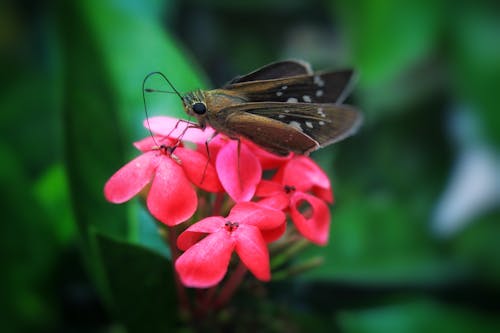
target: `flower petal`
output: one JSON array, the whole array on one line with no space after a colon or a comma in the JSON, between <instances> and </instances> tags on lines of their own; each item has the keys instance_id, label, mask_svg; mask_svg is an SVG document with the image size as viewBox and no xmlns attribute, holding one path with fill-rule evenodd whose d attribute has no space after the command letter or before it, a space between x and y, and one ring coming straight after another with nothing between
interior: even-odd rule
<instances>
[{"instance_id":1,"label":"flower petal","mask_svg":"<svg viewBox=\"0 0 500 333\"><path fill-rule=\"evenodd\" d=\"M306 193L296 192L291 196L290 209L290 214L293 221L299 232L306 238L310 240L310 241L319 245L326 245L329 236L330 214L329 208L324 201ZM299 207L303 202L307 203L312 211L306 212L307 217L299 211Z\"/></svg>"},{"instance_id":2,"label":"flower petal","mask_svg":"<svg viewBox=\"0 0 500 333\"><path fill-rule=\"evenodd\" d=\"M257 157L259 160L263 169L266 170L272 169L276 169L283 165L289 160L290 160L293 155L293 152L286 156L282 156L274 154L265 150L251 141L242 139L243 141Z\"/></svg>"},{"instance_id":3,"label":"flower petal","mask_svg":"<svg viewBox=\"0 0 500 333\"><path fill-rule=\"evenodd\" d=\"M331 187L327 188L317 187L319 186L314 186L312 190L313 194L317 197L331 204L334 202L334 198L332 189Z\"/></svg>"},{"instance_id":4,"label":"flower petal","mask_svg":"<svg viewBox=\"0 0 500 333\"><path fill-rule=\"evenodd\" d=\"M202 129L198 127L190 127L186 132L182 138L183 141L186 141L191 142L197 144L203 144L208 140L209 140L215 135L215 131L214 129L210 127L206 127L205 129Z\"/></svg>"},{"instance_id":5,"label":"flower petal","mask_svg":"<svg viewBox=\"0 0 500 333\"><path fill-rule=\"evenodd\" d=\"M278 182L274 181L265 180L261 180L257 187L255 195L259 197L265 197L278 194L283 192L284 188L282 184Z\"/></svg>"},{"instance_id":6,"label":"flower petal","mask_svg":"<svg viewBox=\"0 0 500 333\"><path fill-rule=\"evenodd\" d=\"M268 197L260 200L256 202L261 206L271 208L279 210L285 210L289 205L290 201L289 197L286 194L282 193L277 195Z\"/></svg>"},{"instance_id":7,"label":"flower petal","mask_svg":"<svg viewBox=\"0 0 500 333\"><path fill-rule=\"evenodd\" d=\"M261 206L257 203L251 202L243 202L235 205L231 210L227 218L227 220L238 222L240 225L245 224L255 226L262 230L269 229L273 229L285 222L286 215L280 210Z\"/></svg>"},{"instance_id":8,"label":"flower petal","mask_svg":"<svg viewBox=\"0 0 500 333\"><path fill-rule=\"evenodd\" d=\"M226 273L235 244L235 240L225 231L221 231L209 235L202 240L191 247L179 257L175 263L176 270L179 275L181 281L186 287L207 288L213 286L220 282Z\"/></svg>"},{"instance_id":9,"label":"flower petal","mask_svg":"<svg viewBox=\"0 0 500 333\"><path fill-rule=\"evenodd\" d=\"M262 171L259 161L246 145L240 145L240 151L238 155L238 141L232 140L220 150L216 158L216 167L219 178L224 188L235 202L249 201L253 196L255 192L257 184L261 181Z\"/></svg>"},{"instance_id":10,"label":"flower petal","mask_svg":"<svg viewBox=\"0 0 500 333\"><path fill-rule=\"evenodd\" d=\"M224 190L219 180L214 166L204 155L199 152L192 150L183 148L179 148L173 153L178 156L182 162L182 166L187 176L192 183L206 191L211 192L219 192Z\"/></svg>"},{"instance_id":11,"label":"flower petal","mask_svg":"<svg viewBox=\"0 0 500 333\"><path fill-rule=\"evenodd\" d=\"M322 169L311 159L305 156L296 156L288 162L284 168L283 178L280 180L283 185L294 185L298 191L306 192L311 190L315 186L325 189L330 189L331 187L328 177Z\"/></svg>"},{"instance_id":12,"label":"flower petal","mask_svg":"<svg viewBox=\"0 0 500 333\"><path fill-rule=\"evenodd\" d=\"M104 189L104 194L107 200L114 203L122 203L129 200L143 189L150 181L158 165L159 161L157 157L158 152L147 152L137 157L125 165L114 174L106 183Z\"/></svg>"},{"instance_id":13,"label":"flower petal","mask_svg":"<svg viewBox=\"0 0 500 333\"><path fill-rule=\"evenodd\" d=\"M181 167L169 157L162 155L162 160L158 167L149 192L147 200L147 206L152 215L159 220L169 226L173 226L183 222L193 215L197 206L197 197L195 191L186 177Z\"/></svg>"},{"instance_id":14,"label":"flower petal","mask_svg":"<svg viewBox=\"0 0 500 333\"><path fill-rule=\"evenodd\" d=\"M212 216L204 219L192 225L178 236L177 241L177 247L182 250L186 250L195 244L204 234L209 233L213 233L218 231L224 226L225 220L223 217L217 216Z\"/></svg>"},{"instance_id":15,"label":"flower petal","mask_svg":"<svg viewBox=\"0 0 500 333\"><path fill-rule=\"evenodd\" d=\"M161 136L155 136L153 137L149 136L141 140L134 142L134 146L139 150L143 152L145 152L153 150L161 145L170 146L174 145L176 142L172 139L167 137Z\"/></svg>"},{"instance_id":16,"label":"flower petal","mask_svg":"<svg viewBox=\"0 0 500 333\"><path fill-rule=\"evenodd\" d=\"M258 201L259 205L281 210L283 210L288 207L289 203L289 196L285 193L283 185L274 181L262 180L257 187L255 196L260 197L264 197L264 199Z\"/></svg>"},{"instance_id":17,"label":"flower petal","mask_svg":"<svg viewBox=\"0 0 500 333\"><path fill-rule=\"evenodd\" d=\"M276 228L267 230L261 230L262 235L267 244L275 241L277 240L285 233L286 229L287 223L282 223L281 225Z\"/></svg>"},{"instance_id":18,"label":"flower petal","mask_svg":"<svg viewBox=\"0 0 500 333\"><path fill-rule=\"evenodd\" d=\"M259 229L253 226L244 225L240 225L235 236L237 240L235 249L240 258L247 268L260 280L265 281L269 281L271 277L270 271L269 254L266 243Z\"/></svg>"},{"instance_id":19,"label":"flower petal","mask_svg":"<svg viewBox=\"0 0 500 333\"><path fill-rule=\"evenodd\" d=\"M196 143L202 143L209 139L213 135L214 131L213 129L208 127L204 130L200 129L198 124L189 122L185 120L164 116L159 116L155 117L152 117L144 121L144 126L149 129L155 134L169 137L177 139L185 132L181 139L183 140ZM190 128L186 130L190 125Z\"/></svg>"},{"instance_id":20,"label":"flower petal","mask_svg":"<svg viewBox=\"0 0 500 333\"><path fill-rule=\"evenodd\" d=\"M218 133L217 135L212 138L208 141L205 141L197 144L197 151L207 156L210 155L210 159L214 160L215 161L220 149L227 145L231 140L231 139L221 133ZM208 146L209 153L208 155L207 147Z\"/></svg>"}]
</instances>

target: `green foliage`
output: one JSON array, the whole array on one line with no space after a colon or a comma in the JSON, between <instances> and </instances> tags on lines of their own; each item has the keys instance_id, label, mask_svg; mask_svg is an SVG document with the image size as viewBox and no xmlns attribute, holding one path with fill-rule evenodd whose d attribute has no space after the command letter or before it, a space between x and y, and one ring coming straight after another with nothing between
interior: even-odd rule
<instances>
[{"instance_id":1,"label":"green foliage","mask_svg":"<svg viewBox=\"0 0 500 333\"><path fill-rule=\"evenodd\" d=\"M141 247L118 241L103 235L94 234L96 246L106 273L108 286L114 309L118 318L123 322L129 332L160 332L172 329L177 321L175 289L173 278L171 262L153 252Z\"/></svg>"},{"instance_id":2,"label":"green foliage","mask_svg":"<svg viewBox=\"0 0 500 333\"><path fill-rule=\"evenodd\" d=\"M375 307L371 309L367 310L344 312L339 315L339 319L340 325L345 332L359 333L368 332L382 332L415 333L424 331L429 332L457 332L462 333L471 332L497 332L500 328L500 324L493 317L481 314L474 311L469 311L459 308L447 307L434 302L417 298L416 300L398 303L386 306Z\"/></svg>"},{"instance_id":3,"label":"green foliage","mask_svg":"<svg viewBox=\"0 0 500 333\"><path fill-rule=\"evenodd\" d=\"M304 57L317 68L352 64L361 74L351 102L362 109L367 119L361 132L354 138L318 152L313 156L331 176L336 202L332 210L331 241L325 248L310 247L297 258L297 265L320 255L325 263L300 277L269 285L269 294L239 295L227 318L241 318L248 331L271 331L414 332L491 332L499 330L499 321L490 314L500 308L498 301L500 275L498 239L499 204L469 218L464 228L444 239L432 233L433 216L462 150L481 143L498 156L500 145L500 117L497 91L500 84L500 21L497 9L486 1L447 3L443 1L252 1L86 1L61 1L29 5L0 4L0 19L5 27L0 34L1 73L8 83L0 93L0 179L3 215L0 232L1 262L4 268L0 283L0 327L7 332L73 331L141 331L158 332L178 329L179 323L170 256L156 225L138 200L119 206L105 202L102 192L104 182L136 153L130 143L148 135L141 124L145 117L140 86L145 75L153 71L163 71L180 91L209 87L208 77L217 84L279 58ZM148 115L185 116L178 97L165 94L146 95ZM479 135L473 138L452 134L452 115L465 108L478 123ZM159 77L152 77L147 86L158 89L170 89ZM88 275L79 272L83 264ZM239 323L225 323L233 329Z\"/></svg>"}]
</instances>

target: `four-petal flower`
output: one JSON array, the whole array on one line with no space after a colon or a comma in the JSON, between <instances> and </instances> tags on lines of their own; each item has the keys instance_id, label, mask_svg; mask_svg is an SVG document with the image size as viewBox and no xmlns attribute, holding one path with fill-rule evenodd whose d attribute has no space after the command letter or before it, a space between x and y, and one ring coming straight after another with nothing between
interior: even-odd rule
<instances>
[{"instance_id":1,"label":"four-petal flower","mask_svg":"<svg viewBox=\"0 0 500 333\"><path fill-rule=\"evenodd\" d=\"M178 237L177 244L180 249L186 251L176 260L175 267L184 285L192 287L205 288L215 285L222 280L227 270L232 252L236 252L244 264L258 279L265 281L270 280L270 272L269 255L265 239L265 232L272 232L285 223L285 215L282 211L270 208L266 208L251 202L237 203L232 209L227 217L217 216L208 217L191 226ZM204 238L199 241L204 234L209 234Z\"/></svg>"},{"instance_id":2,"label":"four-petal flower","mask_svg":"<svg viewBox=\"0 0 500 333\"><path fill-rule=\"evenodd\" d=\"M197 152L176 145L172 139L163 137L146 138L135 145L144 153L128 163L115 173L107 182L104 188L104 193L107 200L114 203L122 203L129 200L141 191L146 185L151 184L148 192L146 201L148 209L155 218L169 226L173 226L183 222L190 218L196 210L198 202L196 192L190 182L208 191L216 192L222 190L214 169L205 156ZM200 170L207 169L202 179Z\"/></svg>"},{"instance_id":3,"label":"four-petal flower","mask_svg":"<svg viewBox=\"0 0 500 333\"><path fill-rule=\"evenodd\" d=\"M331 203L333 199L330 183L326 175L310 158L303 156L294 156L281 168L277 172L272 181L266 180L261 181L257 189L256 196L264 198L258 203L278 209L288 209L292 219L298 231L306 238L319 245L324 245L328 242L330 219L330 212L326 202Z\"/></svg>"}]
</instances>

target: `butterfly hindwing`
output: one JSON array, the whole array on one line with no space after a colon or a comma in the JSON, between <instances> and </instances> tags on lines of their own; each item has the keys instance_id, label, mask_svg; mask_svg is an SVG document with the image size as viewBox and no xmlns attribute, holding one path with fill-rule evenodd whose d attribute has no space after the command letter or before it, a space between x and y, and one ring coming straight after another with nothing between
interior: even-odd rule
<instances>
[{"instance_id":1,"label":"butterfly hindwing","mask_svg":"<svg viewBox=\"0 0 500 333\"><path fill-rule=\"evenodd\" d=\"M301 153L306 153L321 147L331 144L355 133L362 121L361 113L347 105L304 103L258 102L253 102L229 107L221 110L218 116L226 121L225 125L267 149L277 146L286 146L289 150ZM292 132L293 140L288 140ZM270 137L265 137L268 132Z\"/></svg>"},{"instance_id":2,"label":"butterfly hindwing","mask_svg":"<svg viewBox=\"0 0 500 333\"><path fill-rule=\"evenodd\" d=\"M302 154L306 154L319 148L319 144L310 137L297 129L279 121L262 116L242 111L227 110L228 115L225 121L226 125L230 127L232 131L243 137L252 141L258 145L274 153L281 155L287 155L292 151Z\"/></svg>"},{"instance_id":3,"label":"butterfly hindwing","mask_svg":"<svg viewBox=\"0 0 500 333\"><path fill-rule=\"evenodd\" d=\"M284 61L276 62L269 64L243 76L239 76L230 81L227 85L244 82L245 82L276 79L300 75L312 74L312 70L310 65L306 62L298 60L286 60Z\"/></svg>"},{"instance_id":4,"label":"butterfly hindwing","mask_svg":"<svg viewBox=\"0 0 500 333\"><path fill-rule=\"evenodd\" d=\"M248 102L263 102L267 101L295 103L341 103L345 98L348 92L353 76L353 70L342 70L331 72L319 72L312 75L301 75L269 80L241 82L228 85L223 89L232 90L245 97Z\"/></svg>"},{"instance_id":5,"label":"butterfly hindwing","mask_svg":"<svg viewBox=\"0 0 500 333\"><path fill-rule=\"evenodd\" d=\"M318 142L319 146L323 147L343 139L354 134L362 123L362 117L360 113L352 107L348 105L333 104L305 103L299 103L290 106L291 103L263 103L268 105L264 108L259 107L248 110L249 113L263 116L275 119L298 129Z\"/></svg>"}]
</instances>

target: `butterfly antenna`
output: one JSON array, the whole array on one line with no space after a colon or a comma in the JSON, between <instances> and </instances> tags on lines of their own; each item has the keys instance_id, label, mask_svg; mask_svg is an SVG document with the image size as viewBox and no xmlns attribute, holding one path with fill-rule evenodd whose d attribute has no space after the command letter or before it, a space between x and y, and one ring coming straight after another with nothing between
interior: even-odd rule
<instances>
[{"instance_id":1,"label":"butterfly antenna","mask_svg":"<svg viewBox=\"0 0 500 333\"><path fill-rule=\"evenodd\" d=\"M157 71L147 74L143 80L142 85L142 94L143 100L144 110L146 117L146 121L150 134L154 141L158 147L158 143L157 143L150 126L148 113L147 112L147 107L145 95L146 92L155 92L174 93L178 95L181 100L183 100L182 96L179 92L173 85L167 77L162 73L158 71ZM170 86L174 91L175 92L145 88L145 85L148 79L154 75L158 75L162 77Z\"/></svg>"},{"instance_id":2,"label":"butterfly antenna","mask_svg":"<svg viewBox=\"0 0 500 333\"><path fill-rule=\"evenodd\" d=\"M170 86L175 94L177 94L181 100L184 100L182 96L167 77L161 72L157 71L147 74L143 81L143 91L150 92L156 92L173 93L169 91L150 89L145 89L145 84L148 79L152 76L157 75L161 76Z\"/></svg>"}]
</instances>

